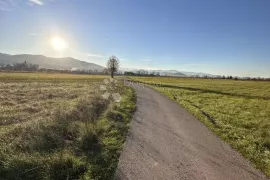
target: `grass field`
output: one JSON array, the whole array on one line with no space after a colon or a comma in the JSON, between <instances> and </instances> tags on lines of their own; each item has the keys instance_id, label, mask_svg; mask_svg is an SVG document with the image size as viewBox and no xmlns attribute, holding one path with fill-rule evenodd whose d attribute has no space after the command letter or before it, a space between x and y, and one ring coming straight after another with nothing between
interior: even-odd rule
<instances>
[{"instance_id":1,"label":"grass field","mask_svg":"<svg viewBox=\"0 0 270 180\"><path fill-rule=\"evenodd\" d=\"M135 109L136 97L132 89L127 87L123 87L122 81L118 81L115 91L121 93L122 99L120 103L116 103L110 100L106 100L102 98L102 93L99 88L106 76L75 75L67 74L25 73L0 73L0 179L67 179L111 179L114 173L129 125L131 117Z\"/></svg>"},{"instance_id":2,"label":"grass field","mask_svg":"<svg viewBox=\"0 0 270 180\"><path fill-rule=\"evenodd\" d=\"M131 77L131 79L145 83L150 85L157 90L173 99L187 109L198 118L220 137L231 145L236 149L245 157L250 160L255 167L262 170L267 176L270 176L270 82L243 81L225 80L198 79L186 78L154 77Z\"/></svg>"}]
</instances>

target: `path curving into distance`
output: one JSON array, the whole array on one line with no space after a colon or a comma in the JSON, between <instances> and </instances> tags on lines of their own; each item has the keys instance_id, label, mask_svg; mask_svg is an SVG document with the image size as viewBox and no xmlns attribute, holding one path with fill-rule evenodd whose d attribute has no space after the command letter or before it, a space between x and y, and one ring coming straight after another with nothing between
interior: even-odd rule
<instances>
[{"instance_id":1,"label":"path curving into distance","mask_svg":"<svg viewBox=\"0 0 270 180\"><path fill-rule=\"evenodd\" d=\"M137 93L137 109L132 120L130 130L122 153L120 157L118 167L115 176L115 180L205 180L252 180L267 179L260 171L256 170L237 152L221 140L204 125L182 107L165 96L150 88L140 85L132 84Z\"/></svg>"}]
</instances>

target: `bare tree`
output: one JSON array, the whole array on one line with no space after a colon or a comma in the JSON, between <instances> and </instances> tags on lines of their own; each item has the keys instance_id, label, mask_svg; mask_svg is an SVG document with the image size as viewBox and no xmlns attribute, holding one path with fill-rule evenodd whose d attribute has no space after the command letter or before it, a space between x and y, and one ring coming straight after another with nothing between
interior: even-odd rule
<instances>
[{"instance_id":1,"label":"bare tree","mask_svg":"<svg viewBox=\"0 0 270 180\"><path fill-rule=\"evenodd\" d=\"M114 78L114 73L118 71L119 67L119 61L116 56L111 56L108 61L107 64L107 68L110 72L111 73L111 77Z\"/></svg>"}]
</instances>

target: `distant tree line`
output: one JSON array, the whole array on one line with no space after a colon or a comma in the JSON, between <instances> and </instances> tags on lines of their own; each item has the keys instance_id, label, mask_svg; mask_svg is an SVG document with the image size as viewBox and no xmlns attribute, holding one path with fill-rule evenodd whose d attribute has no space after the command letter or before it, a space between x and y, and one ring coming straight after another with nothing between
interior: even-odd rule
<instances>
[{"instance_id":1,"label":"distant tree line","mask_svg":"<svg viewBox=\"0 0 270 180\"><path fill-rule=\"evenodd\" d=\"M188 76L188 78L195 78L210 79L223 79L238 80L257 81L270 81L270 78L256 77L246 77L230 76L224 76L226 75L220 76L210 76L204 75L206 76L200 76L197 75L193 76Z\"/></svg>"},{"instance_id":2,"label":"distant tree line","mask_svg":"<svg viewBox=\"0 0 270 180\"><path fill-rule=\"evenodd\" d=\"M158 72L152 72L154 71L150 72L149 72L145 70L141 70L134 72L128 71L124 72L124 75L131 76L160 76L160 73Z\"/></svg>"},{"instance_id":3,"label":"distant tree line","mask_svg":"<svg viewBox=\"0 0 270 180\"><path fill-rule=\"evenodd\" d=\"M37 71L39 69L39 65L35 64L28 63L25 61L21 63L15 63L11 65L9 64L0 64L0 68L1 70L14 71Z\"/></svg>"},{"instance_id":4,"label":"distant tree line","mask_svg":"<svg viewBox=\"0 0 270 180\"><path fill-rule=\"evenodd\" d=\"M247 77L229 76L206 76L208 75L202 76L197 75L187 76L178 76L162 75L164 77L173 77L178 78L176 77L187 78L193 78L210 79L222 79L239 80L256 81L270 81L270 78L256 77ZM125 70L124 75L129 76L161 76L159 72L149 72L144 70L140 70L140 71L133 72L129 71L126 71Z\"/></svg>"}]
</instances>

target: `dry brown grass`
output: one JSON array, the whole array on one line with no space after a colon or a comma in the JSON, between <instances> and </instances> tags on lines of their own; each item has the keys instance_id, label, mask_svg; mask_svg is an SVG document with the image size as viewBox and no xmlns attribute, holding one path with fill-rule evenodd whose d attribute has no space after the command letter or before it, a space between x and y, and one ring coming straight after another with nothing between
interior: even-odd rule
<instances>
[{"instance_id":1,"label":"dry brown grass","mask_svg":"<svg viewBox=\"0 0 270 180\"><path fill-rule=\"evenodd\" d=\"M129 126L128 125L135 107L136 98L132 90L128 88L117 87L123 98L119 106L115 106L115 104L102 98L101 92L97 91L105 76L99 76L33 73L0 73L0 178L9 179L75 179L111 179L115 170L120 152ZM121 117L121 123L113 117Z\"/></svg>"}]
</instances>

